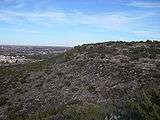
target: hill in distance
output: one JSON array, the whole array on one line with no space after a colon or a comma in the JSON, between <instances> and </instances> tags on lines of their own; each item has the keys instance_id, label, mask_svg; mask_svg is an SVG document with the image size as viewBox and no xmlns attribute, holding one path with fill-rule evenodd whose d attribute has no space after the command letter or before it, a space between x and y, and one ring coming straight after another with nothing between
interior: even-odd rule
<instances>
[{"instance_id":1,"label":"hill in distance","mask_svg":"<svg viewBox=\"0 0 160 120\"><path fill-rule=\"evenodd\" d=\"M86 44L81 46L77 46L52 58L37 62L23 65L9 66L1 66L0 71L0 119L5 120L144 120L158 120L160 117L160 75L160 42L156 41L149 41L143 42L111 42L92 44Z\"/></svg>"}]
</instances>

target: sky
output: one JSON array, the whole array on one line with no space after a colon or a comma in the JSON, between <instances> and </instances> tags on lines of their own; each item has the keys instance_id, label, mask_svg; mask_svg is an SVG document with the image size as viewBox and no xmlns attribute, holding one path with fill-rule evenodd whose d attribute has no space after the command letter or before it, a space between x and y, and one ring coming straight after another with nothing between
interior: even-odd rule
<instances>
[{"instance_id":1,"label":"sky","mask_svg":"<svg viewBox=\"0 0 160 120\"><path fill-rule=\"evenodd\" d=\"M160 0L0 0L0 44L19 45L36 45L59 46L74 46L83 44L87 43L91 43L111 41L128 41L149 40L147 39L156 40L160 40Z\"/></svg>"}]
</instances>

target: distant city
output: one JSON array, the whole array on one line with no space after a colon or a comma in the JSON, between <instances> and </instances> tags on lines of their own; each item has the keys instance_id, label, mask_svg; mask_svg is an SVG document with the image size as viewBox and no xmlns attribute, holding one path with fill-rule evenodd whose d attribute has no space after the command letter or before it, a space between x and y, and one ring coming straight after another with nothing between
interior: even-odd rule
<instances>
[{"instance_id":1,"label":"distant city","mask_svg":"<svg viewBox=\"0 0 160 120\"><path fill-rule=\"evenodd\" d=\"M8 45L0 45L0 65L15 64L20 64L33 62L45 59L56 55L60 53L62 53L68 50L69 49L71 48L67 47L58 47L42 46L24 46Z\"/></svg>"}]
</instances>

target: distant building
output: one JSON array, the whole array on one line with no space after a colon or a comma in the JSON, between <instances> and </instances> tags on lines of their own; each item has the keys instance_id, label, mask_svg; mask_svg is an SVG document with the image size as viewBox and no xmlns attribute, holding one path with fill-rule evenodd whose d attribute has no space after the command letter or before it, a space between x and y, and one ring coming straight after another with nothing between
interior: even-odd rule
<instances>
[{"instance_id":1,"label":"distant building","mask_svg":"<svg viewBox=\"0 0 160 120\"><path fill-rule=\"evenodd\" d=\"M14 63L24 63L27 59L26 60L24 56L21 57L19 56L13 57L15 56L8 56L0 55L0 63L11 63L9 64Z\"/></svg>"}]
</instances>

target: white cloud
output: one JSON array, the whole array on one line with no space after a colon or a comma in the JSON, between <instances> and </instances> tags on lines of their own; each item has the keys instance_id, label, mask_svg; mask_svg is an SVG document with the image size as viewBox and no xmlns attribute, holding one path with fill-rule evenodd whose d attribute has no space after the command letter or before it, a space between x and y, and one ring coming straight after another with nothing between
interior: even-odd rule
<instances>
[{"instance_id":1,"label":"white cloud","mask_svg":"<svg viewBox=\"0 0 160 120\"><path fill-rule=\"evenodd\" d=\"M149 16L153 15L151 14L135 14L134 16L126 13L108 13L92 14L88 14L80 12L73 12L55 11L45 11L45 10L41 12L27 12L13 11L9 10L3 11L1 9L0 14L0 21L1 21L12 24L16 24L25 23L25 22L30 23L51 27L58 24L65 25L88 25L94 27L106 28L113 29L121 29L129 26L132 24L138 23L137 22L137 21Z\"/></svg>"},{"instance_id":2,"label":"white cloud","mask_svg":"<svg viewBox=\"0 0 160 120\"><path fill-rule=\"evenodd\" d=\"M127 5L131 6L145 8L160 8L160 2L149 2L139 1L135 1L130 3Z\"/></svg>"},{"instance_id":3,"label":"white cloud","mask_svg":"<svg viewBox=\"0 0 160 120\"><path fill-rule=\"evenodd\" d=\"M26 29L22 28L24 29L15 29L16 32L20 32L28 34L28 33L31 34L41 34L43 33L35 30Z\"/></svg>"},{"instance_id":4,"label":"white cloud","mask_svg":"<svg viewBox=\"0 0 160 120\"><path fill-rule=\"evenodd\" d=\"M142 36L159 36L160 38L160 32L158 31L137 31L133 32L135 35Z\"/></svg>"}]
</instances>

